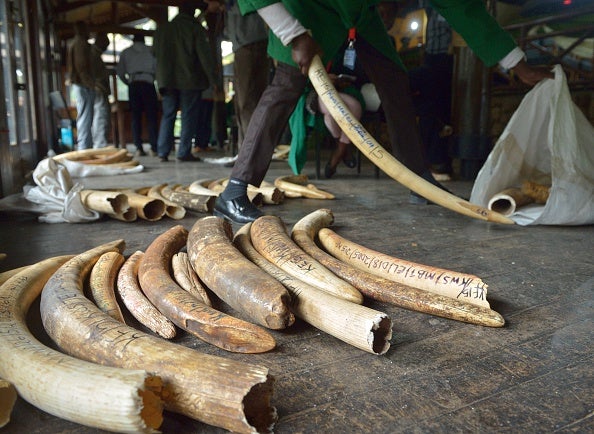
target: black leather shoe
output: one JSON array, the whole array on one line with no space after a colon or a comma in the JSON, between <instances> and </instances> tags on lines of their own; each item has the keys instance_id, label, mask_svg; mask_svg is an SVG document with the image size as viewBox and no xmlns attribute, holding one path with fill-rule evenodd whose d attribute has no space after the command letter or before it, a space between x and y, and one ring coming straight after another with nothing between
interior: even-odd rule
<instances>
[{"instance_id":1,"label":"black leather shoe","mask_svg":"<svg viewBox=\"0 0 594 434\"><path fill-rule=\"evenodd\" d=\"M249 199L247 196L243 196L230 200L225 200L218 196L215 202L213 214L218 217L233 221L233 222L242 224L252 222L264 215Z\"/></svg>"}]
</instances>

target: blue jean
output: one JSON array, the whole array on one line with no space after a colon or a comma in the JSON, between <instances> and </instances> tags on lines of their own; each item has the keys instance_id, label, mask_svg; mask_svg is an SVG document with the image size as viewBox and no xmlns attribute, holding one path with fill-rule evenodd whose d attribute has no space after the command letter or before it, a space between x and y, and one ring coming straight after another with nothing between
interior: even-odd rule
<instances>
[{"instance_id":1,"label":"blue jean","mask_svg":"<svg viewBox=\"0 0 594 434\"><path fill-rule=\"evenodd\" d=\"M77 133L77 149L80 150L93 148L93 143L92 128L94 113L95 92L94 89L83 86L77 84L73 84L73 90L75 95L76 101L77 117L76 121Z\"/></svg>"},{"instance_id":2,"label":"blue jean","mask_svg":"<svg viewBox=\"0 0 594 434\"><path fill-rule=\"evenodd\" d=\"M161 157L167 157L173 148L174 140L174 125L178 109L181 109L181 124L180 141L176 156L180 159L191 155L192 140L196 136L198 111L201 98L201 90L192 90L162 89L162 117L159 131L158 142L158 155Z\"/></svg>"}]
</instances>

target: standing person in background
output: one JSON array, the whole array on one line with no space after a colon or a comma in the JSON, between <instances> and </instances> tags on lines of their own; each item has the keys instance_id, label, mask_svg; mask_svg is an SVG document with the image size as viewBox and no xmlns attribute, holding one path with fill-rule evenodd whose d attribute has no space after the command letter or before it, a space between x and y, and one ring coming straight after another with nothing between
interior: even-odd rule
<instances>
[{"instance_id":1,"label":"standing person in background","mask_svg":"<svg viewBox=\"0 0 594 434\"><path fill-rule=\"evenodd\" d=\"M68 49L67 66L70 82L73 88L74 96L76 100L77 120L76 119L77 135L77 150L93 148L92 126L95 96L95 79L91 65L91 46L88 42L89 36L88 26L83 21L79 21L74 24L74 38Z\"/></svg>"},{"instance_id":2,"label":"standing person in background","mask_svg":"<svg viewBox=\"0 0 594 434\"><path fill-rule=\"evenodd\" d=\"M194 144L194 152L203 152L210 151L209 147L212 134L212 129L214 106L214 95L211 87L202 92L201 100L199 104L198 115L196 120L197 122L196 134Z\"/></svg>"},{"instance_id":3,"label":"standing person in background","mask_svg":"<svg viewBox=\"0 0 594 434\"><path fill-rule=\"evenodd\" d=\"M177 153L177 161L200 161L200 159L192 155L192 141L196 134L196 119L202 91L211 86L217 90L214 62L207 37L204 29L194 16L196 8L195 2L185 1L179 8L179 14L170 21L158 26L155 36L154 49L157 61L156 77L162 99L163 112L158 137L158 155L162 162L166 162L174 144L173 131L178 109L181 109L181 126L180 141ZM215 1L202 4L202 8L218 10L219 3Z\"/></svg>"},{"instance_id":4,"label":"standing person in background","mask_svg":"<svg viewBox=\"0 0 594 434\"><path fill-rule=\"evenodd\" d=\"M413 97L419 118L419 125L421 136L425 149L427 162L436 178L441 181L451 180L452 167L449 152L449 137L451 133L451 114L453 67L454 62L452 48L452 29L444 17L431 7L428 0L418 0L418 7L424 9L427 16L426 37L422 66L409 69L409 76Z\"/></svg>"},{"instance_id":5,"label":"standing person in background","mask_svg":"<svg viewBox=\"0 0 594 434\"><path fill-rule=\"evenodd\" d=\"M129 103L132 116L132 133L137 156L145 156L146 154L143 148L142 133L142 116L144 111L146 117L146 123L149 139L151 156L157 156L157 141L158 127L157 123L158 99L154 83L156 68L156 60L150 48L145 45L145 39L143 35L137 34L133 36L133 45L122 51L116 69L117 76L129 87Z\"/></svg>"},{"instance_id":6,"label":"standing person in background","mask_svg":"<svg viewBox=\"0 0 594 434\"><path fill-rule=\"evenodd\" d=\"M232 44L234 55L234 74L233 85L234 95L233 100L238 130L238 146L240 147L252 115L261 96L269 82L269 74L271 63L267 53L268 30L264 22L258 14L241 15L238 4L236 0L226 0L226 11L225 32Z\"/></svg>"},{"instance_id":7,"label":"standing person in background","mask_svg":"<svg viewBox=\"0 0 594 434\"><path fill-rule=\"evenodd\" d=\"M108 142L107 138L110 131L111 110L109 101L110 89L109 72L101 57L109 45L109 39L106 33L96 33L95 41L91 48L92 52L91 63L95 80L95 95L93 111L92 131L93 143L93 148L102 148L107 146Z\"/></svg>"},{"instance_id":8,"label":"standing person in background","mask_svg":"<svg viewBox=\"0 0 594 434\"><path fill-rule=\"evenodd\" d=\"M396 157L413 172L434 184L443 188L433 177L425 164L407 74L385 29L375 3L361 0L319 2L314 0L239 0L242 13L257 12L271 28L268 51L278 63L273 80L263 94L253 115L226 188L215 200L214 215L240 223L252 222L264 214L247 197L247 185L260 186L270 165L272 155L289 118L306 86L309 67L315 55L322 54L322 63L332 59L347 39L354 49L343 59L346 65L358 60L380 96L387 123L392 149ZM524 54L509 34L502 29L487 11L482 0L434 0L432 3L464 38L476 54L489 66L498 62L504 67L511 68L525 83L534 84L542 79L554 77L550 71L530 67L524 59Z\"/></svg>"}]
</instances>

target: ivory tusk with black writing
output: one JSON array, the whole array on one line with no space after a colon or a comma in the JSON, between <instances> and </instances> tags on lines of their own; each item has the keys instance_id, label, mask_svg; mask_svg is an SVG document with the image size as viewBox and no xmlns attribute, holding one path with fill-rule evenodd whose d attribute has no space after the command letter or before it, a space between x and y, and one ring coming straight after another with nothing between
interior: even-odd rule
<instances>
[{"instance_id":1,"label":"ivory tusk with black writing","mask_svg":"<svg viewBox=\"0 0 594 434\"><path fill-rule=\"evenodd\" d=\"M329 209L319 209L302 218L293 226L292 235L293 240L305 251L337 275L359 289L365 296L380 301L387 302L408 309L459 321L491 327L502 327L505 323L503 317L498 313L488 308L468 303L401 284L355 268L347 263L340 261L319 248L314 241L315 235L324 227L331 225L335 218Z\"/></svg>"},{"instance_id":2,"label":"ivory tusk with black writing","mask_svg":"<svg viewBox=\"0 0 594 434\"><path fill-rule=\"evenodd\" d=\"M286 273L257 252L250 239L250 224L246 224L235 234L234 243L245 256L285 286L290 292L292 297L290 306L295 315L317 328L355 347L373 354L384 354L389 349L392 332L392 322L386 314L355 303L350 302L318 289Z\"/></svg>"},{"instance_id":3,"label":"ivory tusk with black writing","mask_svg":"<svg viewBox=\"0 0 594 434\"><path fill-rule=\"evenodd\" d=\"M321 61L320 57L316 55L312 61L308 73L310 80L322 101L343 131L357 148L378 167L398 182L429 200L453 211L478 219L507 224L514 224L513 220L480 206L471 203L445 191L435 186L414 173L401 163L382 147L365 129L340 98L329 77L324 66Z\"/></svg>"},{"instance_id":4,"label":"ivory tusk with black writing","mask_svg":"<svg viewBox=\"0 0 594 434\"><path fill-rule=\"evenodd\" d=\"M319 289L351 302L359 304L363 303L363 297L357 288L337 276L305 252L291 240L281 219L275 216L262 216L252 223L250 231L252 243L258 252L268 260L289 274Z\"/></svg>"},{"instance_id":5,"label":"ivory tusk with black writing","mask_svg":"<svg viewBox=\"0 0 594 434\"><path fill-rule=\"evenodd\" d=\"M360 270L406 285L469 303L489 308L487 297L488 286L477 276L416 263L400 259L368 248L346 239L328 228L321 228L317 234L320 242L326 251L336 258L351 265Z\"/></svg>"}]
</instances>

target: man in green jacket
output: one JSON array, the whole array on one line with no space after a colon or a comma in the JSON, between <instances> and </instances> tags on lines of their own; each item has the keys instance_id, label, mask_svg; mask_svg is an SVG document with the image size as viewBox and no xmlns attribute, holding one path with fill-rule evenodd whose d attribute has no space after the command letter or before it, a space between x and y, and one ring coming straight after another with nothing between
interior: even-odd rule
<instances>
[{"instance_id":1,"label":"man in green jacket","mask_svg":"<svg viewBox=\"0 0 594 434\"><path fill-rule=\"evenodd\" d=\"M284 0L280 2L273 0L238 0L243 14L257 12L271 28L268 52L278 63L273 81L263 94L253 115L226 189L216 200L213 214L239 223L251 222L263 213L248 200L246 192L247 184L260 185L268 169L274 148L278 143L284 128L307 82L307 72L314 55L320 54L324 63L333 58L344 45L352 44L354 51L345 56L345 65L354 61L354 55L379 93L386 119L394 156L411 170L438 186L425 164L406 72L386 31L376 7L380 0ZM503 30L485 8L483 0L433 0L432 5L466 41L472 50L489 66L499 62L503 67L510 68L526 83L533 84L546 77L553 77L551 72L531 67L525 62L523 53L508 33Z\"/></svg>"},{"instance_id":2,"label":"man in green jacket","mask_svg":"<svg viewBox=\"0 0 594 434\"><path fill-rule=\"evenodd\" d=\"M163 162L168 161L168 156L173 147L174 139L173 131L178 109L181 109L181 124L180 141L176 156L179 161L200 161L191 154L193 138L196 134L196 124L202 91L211 86L216 87L214 61L204 28L194 17L197 2L186 1L180 6L178 16L158 27L155 36L154 46L156 61L156 79L162 99L162 117L158 137L158 155ZM208 11L210 3L202 1L202 7ZM212 2L213 6L219 7L217 2Z\"/></svg>"}]
</instances>

